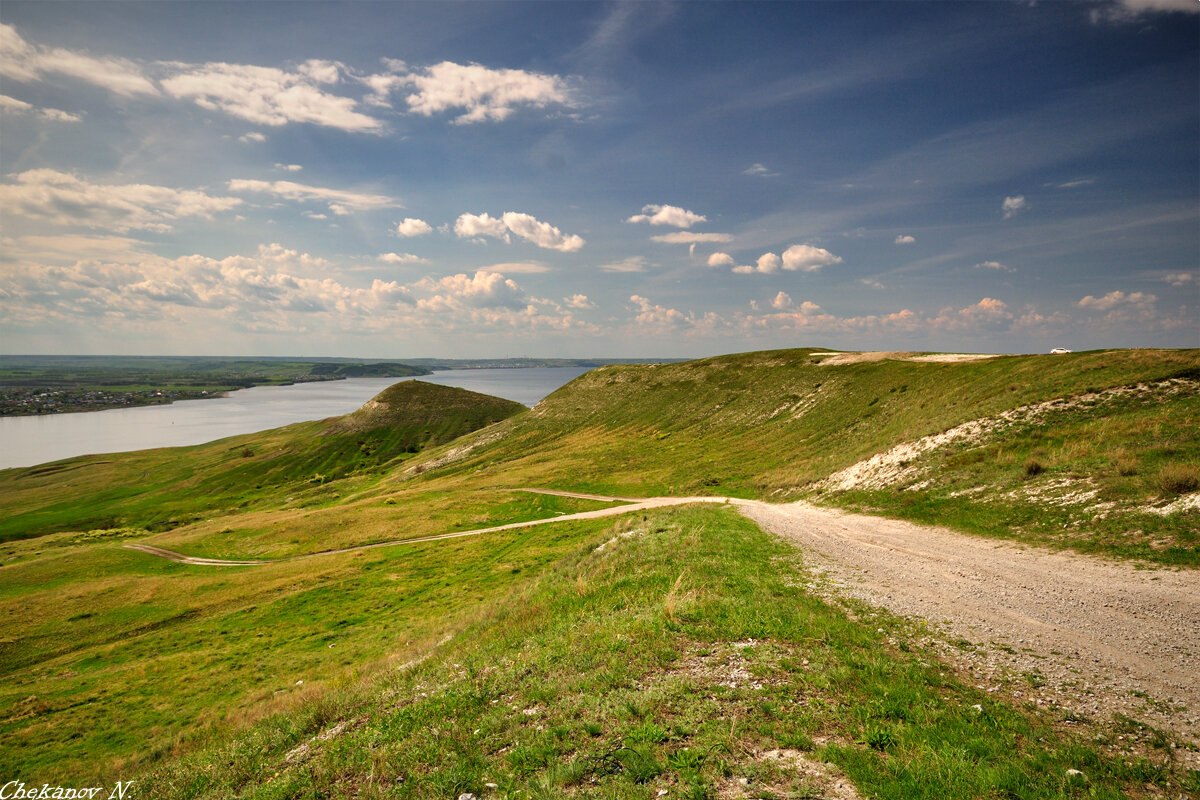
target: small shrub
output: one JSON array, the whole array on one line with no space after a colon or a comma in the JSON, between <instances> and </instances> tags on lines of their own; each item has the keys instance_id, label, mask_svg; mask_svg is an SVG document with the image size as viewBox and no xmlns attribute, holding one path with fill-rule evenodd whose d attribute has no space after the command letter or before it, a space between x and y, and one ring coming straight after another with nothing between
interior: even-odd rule
<instances>
[{"instance_id":1,"label":"small shrub","mask_svg":"<svg viewBox=\"0 0 1200 800\"><path fill-rule=\"evenodd\" d=\"M1162 493L1175 495L1194 491L1200 487L1200 470L1192 464L1168 464L1160 470L1157 480L1157 486Z\"/></svg>"},{"instance_id":2,"label":"small shrub","mask_svg":"<svg viewBox=\"0 0 1200 800\"><path fill-rule=\"evenodd\" d=\"M863 742L873 749L883 752L895 746L897 740L893 732L885 728L871 728L864 735Z\"/></svg>"},{"instance_id":3,"label":"small shrub","mask_svg":"<svg viewBox=\"0 0 1200 800\"><path fill-rule=\"evenodd\" d=\"M1024 473L1026 477L1032 477L1043 473L1046 469L1046 465L1036 458L1031 458L1025 462L1024 469Z\"/></svg>"}]
</instances>

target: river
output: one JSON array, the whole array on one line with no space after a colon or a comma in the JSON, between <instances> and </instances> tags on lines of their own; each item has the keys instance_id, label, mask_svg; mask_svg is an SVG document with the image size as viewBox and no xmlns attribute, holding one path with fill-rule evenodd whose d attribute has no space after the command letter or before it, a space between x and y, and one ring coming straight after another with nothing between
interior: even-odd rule
<instances>
[{"instance_id":1,"label":"river","mask_svg":"<svg viewBox=\"0 0 1200 800\"><path fill-rule=\"evenodd\" d=\"M231 436L350 413L387 387L405 378L354 378L345 380L258 387L235 391L224 397L181 401L166 405L35 416L0 417L0 468L25 467L80 455L199 444ZM455 370L437 372L416 379L502 397L530 406L588 369L570 367Z\"/></svg>"}]
</instances>

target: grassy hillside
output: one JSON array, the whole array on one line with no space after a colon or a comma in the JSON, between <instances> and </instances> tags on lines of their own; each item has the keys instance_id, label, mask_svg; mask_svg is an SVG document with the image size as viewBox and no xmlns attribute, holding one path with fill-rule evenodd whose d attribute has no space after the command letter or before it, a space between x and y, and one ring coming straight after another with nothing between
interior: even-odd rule
<instances>
[{"instance_id":1,"label":"grassy hillside","mask_svg":"<svg viewBox=\"0 0 1200 800\"><path fill-rule=\"evenodd\" d=\"M1195 780L1163 760L1104 754L1128 742L1088 743L1057 730L1059 720L977 696L955 681L902 623L828 608L805 592L806 574L788 551L725 510L690 510L423 543L247 568L187 567L121 548L131 538L193 555L223 558L277 558L554 516L605 504L513 491L526 485L619 495L720 494L778 499L809 498L1008 536L1181 564L1196 564L1200 351L1119 351L950 363L790 350L671 364L602 367L565 386L532 410L482 395L416 382L400 383L352 415L189 448L81 458L0 474L0 758L30 780L112 780L163 767L144 784L165 797L451 796L496 782L499 795L649 797L662 789L689 796L812 796L829 776L800 774L827 759L873 796L984 796L988 784L1020 797L1137 795L1145 783L1173 791ZM1064 779L1067 768L1085 772L1086 787Z\"/></svg>"},{"instance_id":2,"label":"grassy hillside","mask_svg":"<svg viewBox=\"0 0 1200 800\"><path fill-rule=\"evenodd\" d=\"M222 513L296 505L324 505L339 498L340 492L324 488L333 481L346 480L348 485L374 481L390 465L402 462L421 450L441 444L525 410L519 403L464 390L413 380L394 384L351 415L225 439L196 447L150 450L133 453L73 458L29 468L0 471L0 542L59 531L126 528L164 530Z\"/></svg>"},{"instance_id":3,"label":"grassy hillside","mask_svg":"<svg viewBox=\"0 0 1200 800\"><path fill-rule=\"evenodd\" d=\"M693 507L612 523L571 523L557 533L577 543L548 569L519 584L424 660L379 673L264 721L246 734L194 753L142 777L149 798L274 798L285 797L454 798L467 791L486 798L794 798L847 797L836 786L851 781L861 796L902 800L983 797L1041 798L1155 796L1200 788L1200 782L1171 765L1168 743L1147 757L1128 753L1116 729L1094 742L1062 730L1062 711L1020 709L962 683L924 647L925 635L898 620L858 612L854 618L805 592L806 574L796 552L728 509Z\"/></svg>"},{"instance_id":4,"label":"grassy hillside","mask_svg":"<svg viewBox=\"0 0 1200 800\"><path fill-rule=\"evenodd\" d=\"M1200 351L1104 351L1057 356L1011 356L964 362L914 361L911 353L873 360L794 350L736 355L658 366L608 366L591 371L547 398L532 412L512 419L461 458L432 470L435 475L459 475L477 470L522 485L630 495L709 494L775 499L809 498L946 524L993 535L1010 535L1160 561L1198 563L1196 513L1153 513L1200 488L1200 429L1194 423L1200 403ZM1094 394L1092 401L1052 404L1013 422L917 455L927 463L906 473L910 480L830 488L826 478L881 453L959 426L1061 398L1077 400ZM1137 392L1112 391L1141 384Z\"/></svg>"}]
</instances>

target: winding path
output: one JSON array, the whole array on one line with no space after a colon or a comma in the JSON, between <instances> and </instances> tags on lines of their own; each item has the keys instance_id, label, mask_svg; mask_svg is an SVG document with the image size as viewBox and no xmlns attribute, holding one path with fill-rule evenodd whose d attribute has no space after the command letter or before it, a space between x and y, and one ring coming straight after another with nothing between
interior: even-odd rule
<instances>
[{"instance_id":1,"label":"winding path","mask_svg":"<svg viewBox=\"0 0 1200 800\"><path fill-rule=\"evenodd\" d=\"M1200 570L1170 570L961 534L949 530L814 506L808 503L776 504L722 497L624 498L525 488L529 492L624 504L602 509L480 529L324 551L273 561L234 561L188 556L146 544L130 544L126 547L182 563L203 566L256 566L349 552L471 536L562 521L594 519L689 503L728 503L767 530L802 548L811 567L827 579L826 593L857 598L904 616L927 622L943 634L937 641L967 640L973 647L944 647L945 654L986 690L1103 722L1117 712L1171 731L1185 741L1200 744L1200 587ZM1180 750L1181 758L1200 769L1200 749Z\"/></svg>"}]
</instances>

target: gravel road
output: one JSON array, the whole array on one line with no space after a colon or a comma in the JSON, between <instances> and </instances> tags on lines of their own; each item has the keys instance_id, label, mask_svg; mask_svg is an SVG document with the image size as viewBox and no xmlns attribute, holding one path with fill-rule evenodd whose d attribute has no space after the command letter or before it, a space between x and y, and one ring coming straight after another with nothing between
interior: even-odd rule
<instances>
[{"instance_id":1,"label":"gravel road","mask_svg":"<svg viewBox=\"0 0 1200 800\"><path fill-rule=\"evenodd\" d=\"M1200 741L1200 571L1165 569L1025 546L904 522L816 507L806 502L778 505L739 501L743 514L803 548L812 567L827 577L834 591L925 622L945 634L943 650L986 689L1102 723L1117 712L1171 732L1194 745ZM1179 756L1200 769L1200 752L1180 748Z\"/></svg>"}]
</instances>

